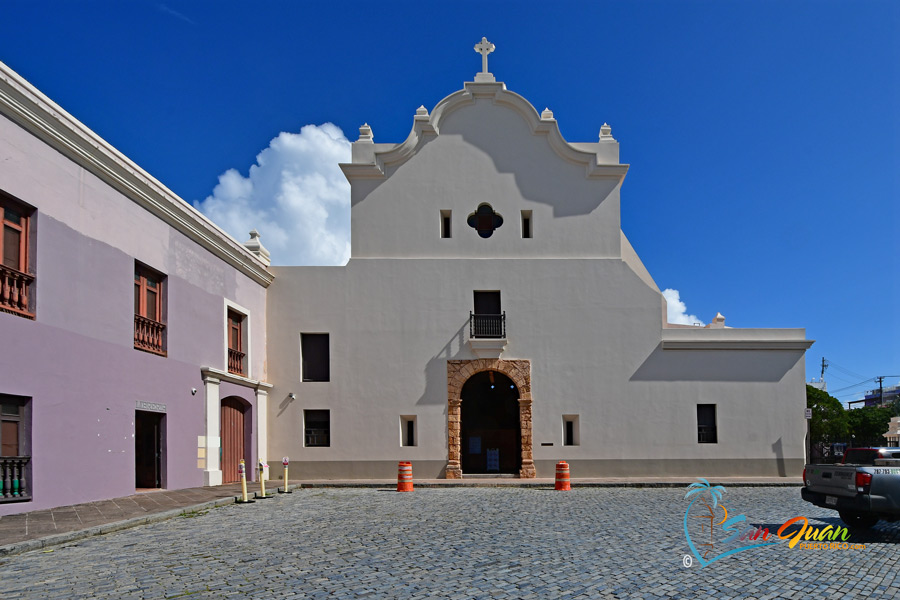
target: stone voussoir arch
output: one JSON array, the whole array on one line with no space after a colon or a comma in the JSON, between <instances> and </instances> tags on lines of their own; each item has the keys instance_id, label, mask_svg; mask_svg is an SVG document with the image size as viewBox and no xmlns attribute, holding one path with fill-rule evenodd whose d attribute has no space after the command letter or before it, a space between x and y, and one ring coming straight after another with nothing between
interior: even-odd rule
<instances>
[{"instance_id":1,"label":"stone voussoir arch","mask_svg":"<svg viewBox=\"0 0 900 600\"><path fill-rule=\"evenodd\" d=\"M503 374L510 378L516 386L519 393L519 413L521 444L521 466L519 474L520 478L536 478L536 473L533 461L532 424L531 362L527 360L478 359L474 360L447 360L448 421L448 464L445 470L446 479L458 479L462 478L461 459L461 410L462 406L461 391L467 380L477 373L488 371L495 371Z\"/></svg>"}]
</instances>

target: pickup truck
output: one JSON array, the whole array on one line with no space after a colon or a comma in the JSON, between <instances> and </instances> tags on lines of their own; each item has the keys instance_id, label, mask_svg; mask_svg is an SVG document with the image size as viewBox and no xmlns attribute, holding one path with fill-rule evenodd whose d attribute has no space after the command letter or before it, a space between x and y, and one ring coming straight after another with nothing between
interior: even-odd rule
<instances>
[{"instance_id":1,"label":"pickup truck","mask_svg":"<svg viewBox=\"0 0 900 600\"><path fill-rule=\"evenodd\" d=\"M880 520L892 522L900 520L900 448L848 448L845 453L843 462L839 464L806 465L803 474L804 487L800 490L803 500L824 508L837 510L842 521L851 527L870 528Z\"/></svg>"}]
</instances>

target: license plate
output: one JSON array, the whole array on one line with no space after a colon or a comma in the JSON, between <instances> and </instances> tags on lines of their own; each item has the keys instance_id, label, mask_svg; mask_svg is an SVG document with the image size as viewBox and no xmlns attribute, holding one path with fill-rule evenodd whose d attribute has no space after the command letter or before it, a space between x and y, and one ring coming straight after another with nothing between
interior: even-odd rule
<instances>
[{"instance_id":1,"label":"license plate","mask_svg":"<svg viewBox=\"0 0 900 600\"><path fill-rule=\"evenodd\" d=\"M836 497L830 496L826 496L826 504L831 506L835 506L837 504L838 498Z\"/></svg>"}]
</instances>

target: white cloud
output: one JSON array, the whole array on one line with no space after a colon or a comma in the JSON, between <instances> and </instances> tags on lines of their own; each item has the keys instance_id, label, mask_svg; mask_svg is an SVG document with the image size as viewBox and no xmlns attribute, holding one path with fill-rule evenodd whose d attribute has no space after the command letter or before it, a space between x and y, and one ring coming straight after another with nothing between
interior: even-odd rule
<instances>
[{"instance_id":1,"label":"white cloud","mask_svg":"<svg viewBox=\"0 0 900 600\"><path fill-rule=\"evenodd\" d=\"M680 298L680 294L678 290L667 288L662 293L666 300L667 304L667 322L675 324L706 326L704 322L696 316L691 314L687 314L686 304Z\"/></svg>"},{"instance_id":2,"label":"white cloud","mask_svg":"<svg viewBox=\"0 0 900 600\"><path fill-rule=\"evenodd\" d=\"M230 169L219 176L219 182L209 197L194 206L240 242L247 241L250 229L257 228L263 245L270 251L273 265L338 265L346 263L350 255L350 186L337 164L351 160L351 146L341 129L329 122L319 126L306 124L299 133L281 132L257 157L246 178L237 169Z\"/></svg>"}]
</instances>

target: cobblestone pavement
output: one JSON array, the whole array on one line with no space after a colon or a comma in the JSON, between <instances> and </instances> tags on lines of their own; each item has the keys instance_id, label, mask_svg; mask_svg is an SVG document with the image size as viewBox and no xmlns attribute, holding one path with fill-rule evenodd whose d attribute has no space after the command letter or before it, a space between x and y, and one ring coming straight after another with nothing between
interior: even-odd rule
<instances>
[{"instance_id":1,"label":"cobblestone pavement","mask_svg":"<svg viewBox=\"0 0 900 600\"><path fill-rule=\"evenodd\" d=\"M818 598L893 597L900 594L900 576L895 575L900 526L882 523L869 533L852 533L850 541L866 548L814 550L788 547L787 541L734 554L702 567L695 558L691 567L684 566L689 551L682 528L688 501L684 489L584 488L566 492L537 489L470 488L466 489L423 489L407 494L371 489L309 489L244 506L236 505L0 560L0 597L5 598L417 598L695 598ZM767 525L773 536L783 522L803 514L815 528L841 524L834 513L802 502L798 488L734 488L728 488L722 498L730 517L743 512L750 523Z\"/></svg>"}]
</instances>

